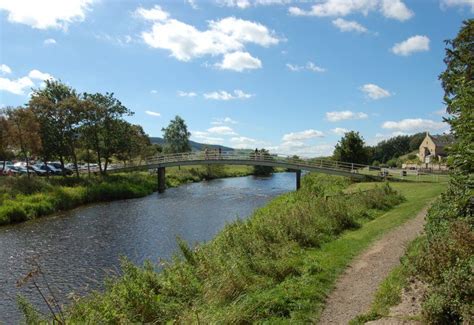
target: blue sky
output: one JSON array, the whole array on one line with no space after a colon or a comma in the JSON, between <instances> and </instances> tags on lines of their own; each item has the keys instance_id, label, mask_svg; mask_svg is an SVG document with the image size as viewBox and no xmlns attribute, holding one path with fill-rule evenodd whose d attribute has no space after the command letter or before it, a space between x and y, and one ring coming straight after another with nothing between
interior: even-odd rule
<instances>
[{"instance_id":1,"label":"blue sky","mask_svg":"<svg viewBox=\"0 0 474 325\"><path fill-rule=\"evenodd\" d=\"M193 140L242 148L266 147L275 152L309 156L328 155L345 130L357 130L371 144L393 135L429 131L433 133L444 133L448 128L442 121L442 90L437 77L443 70L444 40L455 36L463 20L474 16L474 0L331 0L309 1L285 0L185 0L166 1L63 0L0 0L0 106L21 105L27 102L32 87L41 87L42 80L50 77L62 80L80 92L111 92L136 114L128 120L141 125L150 136L161 136L161 130L176 114L184 117L192 134Z\"/></svg>"}]
</instances>

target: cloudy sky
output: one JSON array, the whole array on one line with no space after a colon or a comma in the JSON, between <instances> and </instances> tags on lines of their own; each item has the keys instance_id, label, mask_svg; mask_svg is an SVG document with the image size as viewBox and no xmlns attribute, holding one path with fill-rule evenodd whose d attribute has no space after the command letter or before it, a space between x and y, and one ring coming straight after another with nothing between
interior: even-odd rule
<instances>
[{"instance_id":1,"label":"cloudy sky","mask_svg":"<svg viewBox=\"0 0 474 325\"><path fill-rule=\"evenodd\" d=\"M162 128L177 114L186 119L193 140L242 148L268 147L275 152L315 156L328 154L346 130L358 130L369 144L390 136L425 131L441 133L448 129L442 121L443 110L442 91L437 77L443 69L444 40L455 37L463 19L472 18L474 13L474 0L189 0L143 1L121 0L0 0L0 106L21 105L26 103L32 88L41 87L43 80L49 78L60 79L81 92L112 92L135 113L130 122L141 124L149 135L160 136Z\"/></svg>"}]
</instances>

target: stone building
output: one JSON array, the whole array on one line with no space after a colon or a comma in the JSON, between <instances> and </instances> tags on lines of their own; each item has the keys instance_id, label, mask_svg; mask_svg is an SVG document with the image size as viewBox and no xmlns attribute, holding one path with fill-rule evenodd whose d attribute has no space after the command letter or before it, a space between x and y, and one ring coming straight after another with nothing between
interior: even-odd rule
<instances>
[{"instance_id":1,"label":"stone building","mask_svg":"<svg viewBox=\"0 0 474 325\"><path fill-rule=\"evenodd\" d=\"M426 135L419 147L419 157L421 162L426 163L432 163L439 162L442 158L447 156L446 150L449 145L453 143L454 139L452 135L431 135L426 131Z\"/></svg>"}]
</instances>

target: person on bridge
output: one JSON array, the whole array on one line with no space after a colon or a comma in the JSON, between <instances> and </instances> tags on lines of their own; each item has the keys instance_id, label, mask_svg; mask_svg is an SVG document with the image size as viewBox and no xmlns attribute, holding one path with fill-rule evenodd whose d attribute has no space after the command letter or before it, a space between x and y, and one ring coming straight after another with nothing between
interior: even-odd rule
<instances>
[{"instance_id":1,"label":"person on bridge","mask_svg":"<svg viewBox=\"0 0 474 325\"><path fill-rule=\"evenodd\" d=\"M218 159L222 159L222 150L220 146L218 149Z\"/></svg>"},{"instance_id":2,"label":"person on bridge","mask_svg":"<svg viewBox=\"0 0 474 325\"><path fill-rule=\"evenodd\" d=\"M255 150L254 159L257 160L258 158L258 156L259 152L257 147Z\"/></svg>"}]
</instances>

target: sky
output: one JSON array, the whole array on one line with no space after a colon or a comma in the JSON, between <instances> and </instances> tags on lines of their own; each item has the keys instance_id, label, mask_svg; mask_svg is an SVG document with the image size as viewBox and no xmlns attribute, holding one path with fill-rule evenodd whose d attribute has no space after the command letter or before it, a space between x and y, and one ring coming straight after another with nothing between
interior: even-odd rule
<instances>
[{"instance_id":1,"label":"sky","mask_svg":"<svg viewBox=\"0 0 474 325\"><path fill-rule=\"evenodd\" d=\"M396 135L428 131L434 134L450 131L444 120L443 92L438 77L444 69L444 40L455 38L463 20L474 17L474 0L168 0L164 1L96 0L0 0L0 103L1 107L25 105L33 89L42 87L44 79L53 78L65 82L80 93L111 92L135 114L126 120L141 125L150 136L161 136L163 128L177 115L185 119L194 141L240 148L267 148L276 153L315 156L329 155L342 135L349 130L358 131L369 145Z\"/></svg>"}]
</instances>

